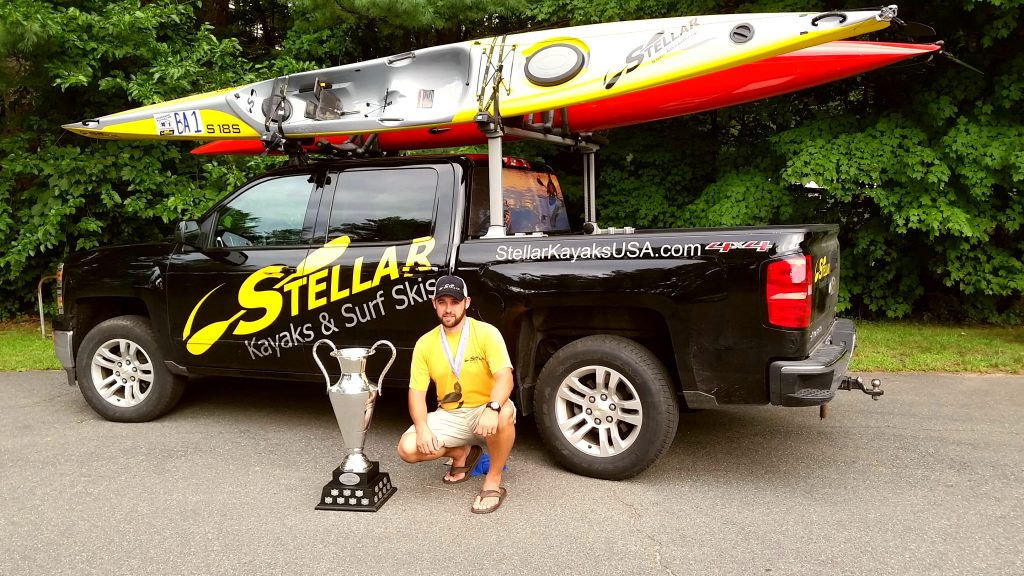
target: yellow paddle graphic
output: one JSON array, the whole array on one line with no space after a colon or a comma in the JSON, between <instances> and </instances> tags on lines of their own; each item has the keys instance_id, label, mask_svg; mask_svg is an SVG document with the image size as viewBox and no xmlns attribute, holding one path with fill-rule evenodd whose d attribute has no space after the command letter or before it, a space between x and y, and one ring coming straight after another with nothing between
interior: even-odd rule
<instances>
[{"instance_id":1,"label":"yellow paddle graphic","mask_svg":"<svg viewBox=\"0 0 1024 576\"><path fill-rule=\"evenodd\" d=\"M183 330L183 338L186 342L186 348L192 355L200 355L204 353L226 333L250 308L244 308L225 320L214 322L192 333L192 329L196 314L204 302L224 284L221 284L206 294L193 309ZM332 240L323 247L312 252L296 266L296 271L275 284L274 289L278 289L292 281L306 276L330 265L340 258L351 242L347 235ZM282 266L272 266L257 271L253 275L276 273ZM260 327L273 322L274 317L266 317L259 322ZM243 333L250 333L258 328L249 326L250 330L242 330Z\"/></svg>"},{"instance_id":2,"label":"yellow paddle graphic","mask_svg":"<svg viewBox=\"0 0 1024 576\"><path fill-rule=\"evenodd\" d=\"M330 241L323 247L312 252L301 262L296 267L296 271L277 283L274 288L279 288L298 278L308 275L331 264L341 256L350 244L350 238L347 236L341 236Z\"/></svg>"},{"instance_id":3,"label":"yellow paddle graphic","mask_svg":"<svg viewBox=\"0 0 1024 576\"><path fill-rule=\"evenodd\" d=\"M233 322L243 315L245 310L238 312L230 318L226 320L215 322L202 328L193 334L187 343L187 350L194 355L199 355L207 351L228 329Z\"/></svg>"}]
</instances>

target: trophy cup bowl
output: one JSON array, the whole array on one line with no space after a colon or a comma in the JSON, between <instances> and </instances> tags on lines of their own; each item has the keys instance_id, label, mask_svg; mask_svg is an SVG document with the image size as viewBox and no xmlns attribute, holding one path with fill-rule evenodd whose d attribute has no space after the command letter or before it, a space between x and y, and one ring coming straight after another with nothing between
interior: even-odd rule
<instances>
[{"instance_id":1,"label":"trophy cup bowl","mask_svg":"<svg viewBox=\"0 0 1024 576\"><path fill-rule=\"evenodd\" d=\"M354 347L338 349L330 340L322 339L314 343L313 356L325 377L328 395L342 436L345 452L342 462L333 474L332 481L324 486L317 510L377 511L397 489L391 482L388 474L380 472L378 462L369 460L364 453L366 434L371 421L376 400L380 395L384 376L393 363L397 355L395 347L387 340L380 340L368 348ZM381 344L391 348L392 356L380 375L376 384L367 379L365 374L366 360ZM332 349L329 355L337 359L342 374L334 384L330 383L330 375L318 357L318 348L325 343Z\"/></svg>"}]
</instances>

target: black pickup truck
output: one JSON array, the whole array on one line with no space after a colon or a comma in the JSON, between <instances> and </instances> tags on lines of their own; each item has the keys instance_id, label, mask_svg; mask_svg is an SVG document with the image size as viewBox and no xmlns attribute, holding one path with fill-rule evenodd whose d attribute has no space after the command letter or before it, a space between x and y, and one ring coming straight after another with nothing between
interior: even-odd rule
<instances>
[{"instance_id":1,"label":"black pickup truck","mask_svg":"<svg viewBox=\"0 0 1024 576\"><path fill-rule=\"evenodd\" d=\"M324 380L312 357L313 342L327 337L339 345L362 346L387 338L400 352L386 384L406 386L411 349L417 337L438 324L429 301L436 277L451 270L465 278L472 298L471 315L496 325L502 331L515 364L516 402L522 415L531 413L550 452L567 469L590 476L621 480L653 464L671 445L681 410L730 404L823 405L854 382L844 377L856 341L853 323L835 317L840 263L836 226L826 225L670 230L601 229L589 221L586 233L571 231L558 180L548 168L506 158L502 166L503 233L492 235L487 162L472 156L413 156L394 158L326 161L277 169L246 183L197 220L180 223L173 242L111 247L71 255L59 270L59 314L54 322L55 349L72 385L77 382L87 402L105 419L136 422L154 419L174 408L190 375L224 375L292 380Z\"/></svg>"}]
</instances>

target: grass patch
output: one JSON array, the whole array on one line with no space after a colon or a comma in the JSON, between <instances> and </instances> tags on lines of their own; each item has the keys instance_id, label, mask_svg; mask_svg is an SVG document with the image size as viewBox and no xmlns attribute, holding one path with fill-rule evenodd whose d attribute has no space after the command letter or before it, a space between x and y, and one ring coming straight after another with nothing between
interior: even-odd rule
<instances>
[{"instance_id":1,"label":"grass patch","mask_svg":"<svg viewBox=\"0 0 1024 576\"><path fill-rule=\"evenodd\" d=\"M904 322L876 322L858 321L857 347L849 371L864 372L949 372L1003 374L1024 374L1024 327L989 327L983 326L963 327ZM54 353L51 339L40 337L38 321L21 320L14 322L0 323L0 371L48 370L61 368Z\"/></svg>"},{"instance_id":2,"label":"grass patch","mask_svg":"<svg viewBox=\"0 0 1024 576\"><path fill-rule=\"evenodd\" d=\"M850 367L850 371L875 372L943 372L1024 374L1024 327L950 326L905 322L877 322L857 321L857 347Z\"/></svg>"},{"instance_id":3,"label":"grass patch","mask_svg":"<svg viewBox=\"0 0 1024 576\"><path fill-rule=\"evenodd\" d=\"M54 353L52 340L49 336L45 339L41 336L38 322L25 321L0 323L0 371L17 371L62 369Z\"/></svg>"}]
</instances>

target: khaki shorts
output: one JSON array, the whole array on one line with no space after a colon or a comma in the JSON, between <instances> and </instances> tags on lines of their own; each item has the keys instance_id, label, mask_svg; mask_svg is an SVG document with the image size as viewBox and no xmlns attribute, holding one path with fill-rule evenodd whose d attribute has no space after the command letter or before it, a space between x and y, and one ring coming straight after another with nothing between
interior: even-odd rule
<instances>
[{"instance_id":1,"label":"khaki shorts","mask_svg":"<svg viewBox=\"0 0 1024 576\"><path fill-rule=\"evenodd\" d=\"M439 409L427 414L427 425L444 447L455 447L475 444L486 445L486 438L475 433L478 422L484 411L489 409L484 405L474 407L467 407L450 410ZM513 411L513 423L515 423L516 411L514 403L507 401ZM415 426L410 426L404 434L415 433Z\"/></svg>"}]
</instances>

